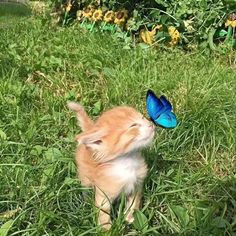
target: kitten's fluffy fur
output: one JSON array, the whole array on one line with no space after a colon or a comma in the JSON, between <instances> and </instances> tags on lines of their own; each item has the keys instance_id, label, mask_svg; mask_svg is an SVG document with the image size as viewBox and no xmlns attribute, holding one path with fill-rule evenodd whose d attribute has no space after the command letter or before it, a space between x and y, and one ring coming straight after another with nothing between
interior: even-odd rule
<instances>
[{"instance_id":1,"label":"kitten's fluffy fur","mask_svg":"<svg viewBox=\"0 0 236 236\"><path fill-rule=\"evenodd\" d=\"M132 222L133 218L133 211L139 207L141 195L142 184L147 172L147 167L141 155L141 149L150 144L154 136L154 126L133 108L124 106L114 108L102 114L95 122L91 120L82 106L73 102L69 102L67 107L76 112L82 131L76 138L79 143L76 154L76 161L78 169L78 174L83 186L93 186L95 190L95 200L96 206L100 209L98 219L98 223L108 230L111 224L110 219L110 203L118 197L123 192L127 195L128 199L127 210L127 221Z\"/></svg>"}]
</instances>

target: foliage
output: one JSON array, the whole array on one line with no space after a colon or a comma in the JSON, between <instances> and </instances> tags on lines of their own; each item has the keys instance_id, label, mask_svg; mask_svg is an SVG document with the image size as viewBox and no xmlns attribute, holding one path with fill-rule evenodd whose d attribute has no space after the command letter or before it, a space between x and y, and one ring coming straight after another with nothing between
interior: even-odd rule
<instances>
[{"instance_id":1,"label":"foliage","mask_svg":"<svg viewBox=\"0 0 236 236\"><path fill-rule=\"evenodd\" d=\"M187 0L176 1L172 0L152 0L148 1L144 0L131 0L133 1L115 0L92 1L84 0L64 0L63 4L67 6L72 6L72 8L61 12L61 18L64 23L76 18L76 11L84 11L89 6L93 6L98 9L102 9L104 16L107 10L118 11L121 9L127 9L129 17L125 21L126 24L119 28L128 32L125 34L133 39L131 40L142 41L150 45L155 45L160 42L169 43L172 45L180 44L185 48L190 48L198 45L205 47L210 44L210 49L214 49L217 47L211 47L212 44L218 44L219 42L217 35L212 35L213 29L223 30L228 28L225 25L226 19L236 8L236 1L210 0ZM177 40L172 38L169 33L169 27L174 27L180 34ZM153 31L157 25L162 25L161 29ZM235 34L232 35L232 40L235 40ZM221 40L219 44L224 44L224 40ZM94 28L90 25L88 29ZM79 16L79 21L83 19ZM90 17L91 25L93 21ZM224 39L224 35L220 38ZM77 5L75 6L75 1Z\"/></svg>"},{"instance_id":2,"label":"foliage","mask_svg":"<svg viewBox=\"0 0 236 236\"><path fill-rule=\"evenodd\" d=\"M158 95L165 94L174 105L174 109L179 121L177 129L169 131L157 128L155 143L144 152L149 168L149 174L144 185L142 210L135 212L135 222L130 225L125 224L123 209L119 209L118 214L113 216L113 227L108 235L197 235L232 236L236 230L235 213L236 209L235 142L236 135L235 71L227 65L225 57L206 56L200 52L186 53L176 48L169 50L141 50L139 46L131 50L124 49L118 40L107 33L99 34L93 32L89 34L75 24L68 28L54 27L37 18L18 18L15 22L1 29L0 46L0 205L0 235L106 235L96 225L96 211L92 192L82 187L76 179L76 171L74 161L74 152L75 148L74 137L80 131L74 114L66 108L66 101L77 100L83 104L90 115L95 119L103 111L116 105L129 104L145 114L145 96L147 89L152 88Z\"/></svg>"}]
</instances>

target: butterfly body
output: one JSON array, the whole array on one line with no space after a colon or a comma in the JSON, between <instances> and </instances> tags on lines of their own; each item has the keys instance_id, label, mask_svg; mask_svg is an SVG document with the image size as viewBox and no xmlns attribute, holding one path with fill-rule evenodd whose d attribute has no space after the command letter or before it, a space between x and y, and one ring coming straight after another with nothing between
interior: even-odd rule
<instances>
[{"instance_id":1,"label":"butterfly body","mask_svg":"<svg viewBox=\"0 0 236 236\"><path fill-rule=\"evenodd\" d=\"M155 124L160 126L164 128L175 128L177 125L177 120L175 114L170 110L172 110L172 106L170 102L163 96L162 95L159 99L152 90L148 90L146 98L146 103L147 111L151 119Z\"/></svg>"}]
</instances>

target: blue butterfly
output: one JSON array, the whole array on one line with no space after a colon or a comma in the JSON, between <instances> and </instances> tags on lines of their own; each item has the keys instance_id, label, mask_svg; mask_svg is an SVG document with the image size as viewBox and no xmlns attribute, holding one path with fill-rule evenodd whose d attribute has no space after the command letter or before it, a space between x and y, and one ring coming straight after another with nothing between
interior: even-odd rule
<instances>
[{"instance_id":1,"label":"blue butterfly","mask_svg":"<svg viewBox=\"0 0 236 236\"><path fill-rule=\"evenodd\" d=\"M148 90L146 98L146 105L147 111L151 119L155 124L160 126L164 128L175 128L177 125L177 120L175 115L172 111L171 113L172 107L172 106L170 102L163 96L162 95L159 99L152 90Z\"/></svg>"}]
</instances>

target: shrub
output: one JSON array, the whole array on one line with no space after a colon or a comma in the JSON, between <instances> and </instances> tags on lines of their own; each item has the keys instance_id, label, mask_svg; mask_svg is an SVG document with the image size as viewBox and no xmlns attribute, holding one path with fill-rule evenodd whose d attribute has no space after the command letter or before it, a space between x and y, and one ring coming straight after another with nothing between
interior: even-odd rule
<instances>
[{"instance_id":1,"label":"shrub","mask_svg":"<svg viewBox=\"0 0 236 236\"><path fill-rule=\"evenodd\" d=\"M86 17L87 19L87 25L90 25L88 29L94 28L90 24L95 25L96 18L87 16L82 12L91 10L91 14L93 14L92 10L87 7L92 7L92 9L98 9L102 10L104 16L108 10L112 11L116 14L122 9L126 9L128 13L127 17L122 23L115 27L115 31L120 30L126 31L126 36L132 36L132 39L140 39L146 43L151 44L159 42L164 42L169 44L167 45L175 45L180 42L184 46L198 45L203 43L203 46L210 42L210 46L217 42L220 43L224 42L226 33L221 30L227 31L225 24L227 17L231 15L236 8L236 0L182 0L178 1L170 0L132 0L128 1L120 0L98 0L94 1L78 0L62 0L62 2L56 2L56 5L61 17L59 22L64 25L72 22L72 20L76 18L84 23ZM235 26L233 26L233 30L231 33L232 40L236 37L234 32ZM214 29L218 29L218 33L211 31ZM97 26L102 26L101 21ZM220 35L221 39L218 40Z\"/></svg>"}]
</instances>

